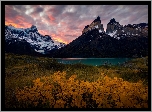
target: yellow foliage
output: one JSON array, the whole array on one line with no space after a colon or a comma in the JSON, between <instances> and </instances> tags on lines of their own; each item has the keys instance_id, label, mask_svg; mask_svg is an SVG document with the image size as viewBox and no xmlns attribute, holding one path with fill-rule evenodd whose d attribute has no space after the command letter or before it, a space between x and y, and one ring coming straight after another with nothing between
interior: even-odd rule
<instances>
[{"instance_id":1,"label":"yellow foliage","mask_svg":"<svg viewBox=\"0 0 152 112\"><path fill-rule=\"evenodd\" d=\"M72 75L70 78L66 79L66 73L64 72L60 72L58 71L52 75L39 78L33 81L33 86L31 87L26 87L22 90L23 89L17 89L16 93L16 97L19 102L23 102L29 105L36 107L38 106L38 104L43 106L44 105L48 103L50 108L69 108L73 107L82 108L147 108L148 106L148 87L142 86L142 82L134 83L130 83L126 81L125 81L121 78L114 77L113 79L107 76L104 77L103 80L99 80L96 82L81 81L76 79L77 77L76 75Z\"/></svg>"}]
</instances>

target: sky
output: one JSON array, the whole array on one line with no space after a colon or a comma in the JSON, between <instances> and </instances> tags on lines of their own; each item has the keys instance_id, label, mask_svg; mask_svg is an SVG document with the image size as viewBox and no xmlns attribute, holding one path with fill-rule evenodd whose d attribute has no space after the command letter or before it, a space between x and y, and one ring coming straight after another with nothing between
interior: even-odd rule
<instances>
[{"instance_id":1,"label":"sky","mask_svg":"<svg viewBox=\"0 0 152 112\"><path fill-rule=\"evenodd\" d=\"M37 28L39 33L43 35L50 35L52 39L57 41L66 43L67 44L71 42L73 40L81 36L83 30L85 26L91 24L93 20L97 18L97 16L100 16L101 21L101 25L102 23L105 31L106 31L107 25L109 21L113 18L122 25L132 24L147 23L148 23L148 5L5 5L5 25L11 25L17 28L30 28L34 24Z\"/></svg>"}]
</instances>

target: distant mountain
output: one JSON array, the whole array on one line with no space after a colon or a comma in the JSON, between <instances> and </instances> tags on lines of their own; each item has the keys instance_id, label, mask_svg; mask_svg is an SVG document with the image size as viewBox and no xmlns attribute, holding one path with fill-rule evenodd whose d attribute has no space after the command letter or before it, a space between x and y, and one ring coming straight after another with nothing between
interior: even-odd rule
<instances>
[{"instance_id":1,"label":"distant mountain","mask_svg":"<svg viewBox=\"0 0 152 112\"><path fill-rule=\"evenodd\" d=\"M129 37L136 36L148 36L148 24L146 23L135 24L131 25L132 24L125 25L124 28L122 24L121 26L118 21L117 23L114 18L110 20L110 21L107 25L106 33L112 37L119 39L122 37L123 38L127 36Z\"/></svg>"},{"instance_id":2,"label":"distant mountain","mask_svg":"<svg viewBox=\"0 0 152 112\"><path fill-rule=\"evenodd\" d=\"M85 26L85 27L82 32L82 35L80 36L64 47L51 53L51 57L58 58L108 58L113 57L111 58L118 57L136 57L147 56L148 54L148 24L144 23L131 25L124 26L124 27L117 22L116 22L114 18L110 20L111 21L107 24L107 28L105 33L103 26L101 23L100 17L98 17L89 25Z\"/></svg>"},{"instance_id":3,"label":"distant mountain","mask_svg":"<svg viewBox=\"0 0 152 112\"><path fill-rule=\"evenodd\" d=\"M5 52L12 52L22 54L40 54L48 54L51 50L58 49L65 46L66 44L55 41L53 41L49 35L46 35L44 36L39 33L36 27L37 26L32 25L31 28L24 29L20 28L16 28L10 25L8 26L5 25Z\"/></svg>"}]
</instances>

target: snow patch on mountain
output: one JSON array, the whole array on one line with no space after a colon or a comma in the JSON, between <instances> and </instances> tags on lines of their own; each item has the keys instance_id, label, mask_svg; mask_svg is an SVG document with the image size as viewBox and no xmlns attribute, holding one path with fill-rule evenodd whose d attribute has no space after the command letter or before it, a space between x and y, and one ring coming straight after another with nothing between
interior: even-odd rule
<instances>
[{"instance_id":1,"label":"snow patch on mountain","mask_svg":"<svg viewBox=\"0 0 152 112\"><path fill-rule=\"evenodd\" d=\"M54 40L54 44L56 45L60 45L60 42Z\"/></svg>"},{"instance_id":2,"label":"snow patch on mountain","mask_svg":"<svg viewBox=\"0 0 152 112\"><path fill-rule=\"evenodd\" d=\"M117 32L117 30L113 31L112 33L108 33L108 36L109 34L112 38Z\"/></svg>"},{"instance_id":3,"label":"snow patch on mountain","mask_svg":"<svg viewBox=\"0 0 152 112\"><path fill-rule=\"evenodd\" d=\"M96 26L93 27L98 28L99 28L97 24Z\"/></svg>"},{"instance_id":4,"label":"snow patch on mountain","mask_svg":"<svg viewBox=\"0 0 152 112\"><path fill-rule=\"evenodd\" d=\"M38 50L34 49L35 51L40 53L45 54L44 51L45 50Z\"/></svg>"},{"instance_id":5,"label":"snow patch on mountain","mask_svg":"<svg viewBox=\"0 0 152 112\"><path fill-rule=\"evenodd\" d=\"M104 31L100 30L99 29L99 33L102 33Z\"/></svg>"}]
</instances>

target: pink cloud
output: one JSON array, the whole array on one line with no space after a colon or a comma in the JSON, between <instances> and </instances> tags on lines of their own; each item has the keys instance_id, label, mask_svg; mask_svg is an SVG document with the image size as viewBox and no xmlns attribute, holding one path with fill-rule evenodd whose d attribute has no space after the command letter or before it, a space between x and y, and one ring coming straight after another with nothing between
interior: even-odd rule
<instances>
[{"instance_id":1,"label":"pink cloud","mask_svg":"<svg viewBox=\"0 0 152 112\"><path fill-rule=\"evenodd\" d=\"M88 25L99 15L101 20L101 24L103 24L104 28L104 30L106 30L107 24L110 20L110 19L115 18L117 22L118 22L122 25L133 24L134 22L139 23L144 22L148 22L148 6L144 5L139 6L133 5L127 6L129 5L116 6L118 5L113 5L107 6L109 5L101 6L103 5L96 6L92 5L91 7L87 6L80 6L52 5L41 5L43 6L37 5L32 5L27 7L26 5L19 6L15 5L6 5L5 8L5 24L7 25L11 24L16 27L19 28L28 28L32 26L30 25L36 25L39 31L42 35L49 35L54 39L58 40L61 42L69 43L70 42L78 37L82 34L82 31L86 25Z\"/></svg>"},{"instance_id":2,"label":"pink cloud","mask_svg":"<svg viewBox=\"0 0 152 112\"><path fill-rule=\"evenodd\" d=\"M44 35L48 35L48 32L44 30L38 30L39 33L44 36Z\"/></svg>"},{"instance_id":3,"label":"pink cloud","mask_svg":"<svg viewBox=\"0 0 152 112\"><path fill-rule=\"evenodd\" d=\"M49 15L48 15L51 21L54 21L55 19L53 16Z\"/></svg>"}]
</instances>

